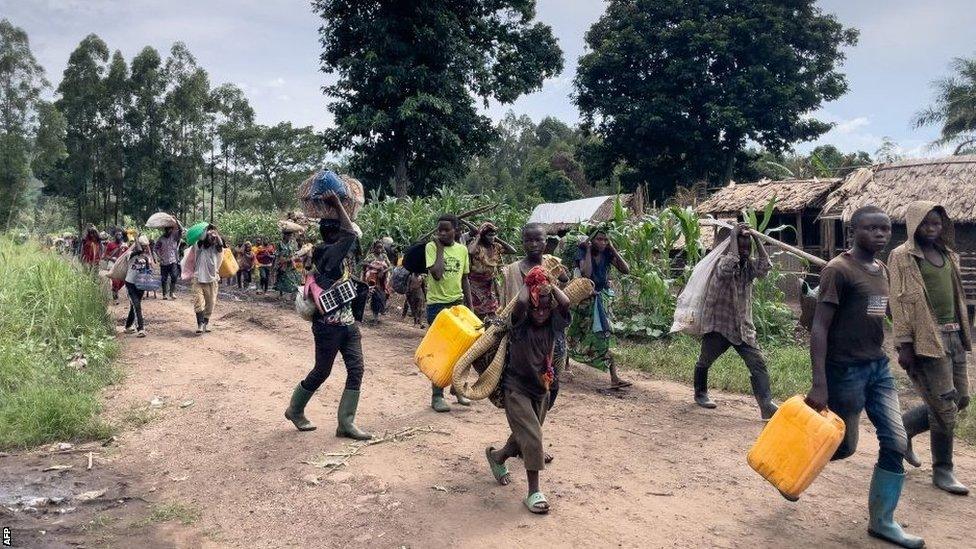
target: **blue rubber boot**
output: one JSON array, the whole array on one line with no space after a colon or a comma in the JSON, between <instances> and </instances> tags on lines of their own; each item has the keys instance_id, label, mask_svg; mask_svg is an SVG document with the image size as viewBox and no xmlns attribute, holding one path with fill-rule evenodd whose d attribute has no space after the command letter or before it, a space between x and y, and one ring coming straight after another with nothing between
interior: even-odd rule
<instances>
[{"instance_id":1,"label":"blue rubber boot","mask_svg":"<svg viewBox=\"0 0 976 549\"><path fill-rule=\"evenodd\" d=\"M894 520L893 513L899 501L905 477L904 473L899 474L875 467L869 491L869 512L870 516L868 533L872 536L902 547L911 549L922 548L925 544L923 539L906 533L898 523Z\"/></svg>"}]
</instances>

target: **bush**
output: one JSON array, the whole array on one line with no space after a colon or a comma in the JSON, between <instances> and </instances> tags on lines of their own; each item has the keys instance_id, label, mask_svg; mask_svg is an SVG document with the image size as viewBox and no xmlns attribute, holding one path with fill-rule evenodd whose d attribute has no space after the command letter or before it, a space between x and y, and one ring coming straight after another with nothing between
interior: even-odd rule
<instances>
[{"instance_id":1,"label":"bush","mask_svg":"<svg viewBox=\"0 0 976 549\"><path fill-rule=\"evenodd\" d=\"M444 213L459 214L482 206L494 204L496 208L467 220L477 225L490 220L498 226L502 238L517 246L522 226L526 223L534 203L518 203L497 193L490 193L478 196L464 193L444 186L431 196L422 198L407 197L399 199L388 196L382 199L374 191L360 213L357 222L364 232L363 241L365 246L382 236L390 236L398 245L405 246L415 242L435 228L437 218Z\"/></svg>"},{"instance_id":2,"label":"bush","mask_svg":"<svg viewBox=\"0 0 976 549\"><path fill-rule=\"evenodd\" d=\"M120 374L110 365L118 349L113 336L114 328L106 309L106 294L96 278L74 263L70 263L32 242L17 244L8 237L0 236L0 328L0 448L22 448L52 441L103 437L110 429L95 417L100 408L96 392L105 385L117 381ZM83 355L87 362L83 369L69 366L72 359Z\"/></svg>"},{"instance_id":3,"label":"bush","mask_svg":"<svg viewBox=\"0 0 976 549\"><path fill-rule=\"evenodd\" d=\"M272 210L265 211L253 210L232 210L219 213L216 218L216 225L220 233L231 240L235 246L247 240L252 240L259 235L275 241L281 235L278 223L284 216Z\"/></svg>"}]
</instances>

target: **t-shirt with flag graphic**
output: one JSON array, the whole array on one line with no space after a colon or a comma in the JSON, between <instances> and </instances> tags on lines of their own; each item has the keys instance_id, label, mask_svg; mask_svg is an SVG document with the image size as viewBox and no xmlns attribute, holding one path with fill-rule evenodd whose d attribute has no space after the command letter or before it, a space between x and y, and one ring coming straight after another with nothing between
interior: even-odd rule
<instances>
[{"instance_id":1,"label":"t-shirt with flag graphic","mask_svg":"<svg viewBox=\"0 0 976 549\"><path fill-rule=\"evenodd\" d=\"M877 270L871 270L846 251L829 262L820 274L819 302L834 304L837 309L828 332L827 361L845 364L877 360L885 357L884 345L884 323L888 310L889 288L887 269L879 260Z\"/></svg>"}]
</instances>

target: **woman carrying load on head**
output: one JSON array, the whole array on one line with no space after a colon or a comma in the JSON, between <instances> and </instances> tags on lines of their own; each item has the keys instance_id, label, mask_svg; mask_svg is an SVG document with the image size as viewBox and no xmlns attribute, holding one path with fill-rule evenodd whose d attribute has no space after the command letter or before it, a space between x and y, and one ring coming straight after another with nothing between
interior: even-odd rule
<instances>
[{"instance_id":1,"label":"woman carrying load on head","mask_svg":"<svg viewBox=\"0 0 976 549\"><path fill-rule=\"evenodd\" d=\"M372 316L373 323L379 322L379 315L385 313L387 300L390 293L389 282L389 275L392 267L386 254L381 240L377 240L372 245L369 254L364 258L362 276L364 281L370 286L369 300Z\"/></svg>"},{"instance_id":2,"label":"woman carrying load on head","mask_svg":"<svg viewBox=\"0 0 976 549\"><path fill-rule=\"evenodd\" d=\"M315 352L315 366L302 382L296 386L284 415L300 431L310 431L316 428L304 415L304 409L314 393L329 378L337 355L341 354L347 373L344 390L339 403L336 436L368 441L373 436L360 430L354 423L359 401L364 367L360 330L356 323L351 303L347 303L335 311L326 314L316 311L312 323ZM320 219L320 232L322 240L315 248L312 255L313 271L316 284L324 290L332 288L336 283L350 279L351 273L348 258L353 252L358 239L353 224L334 192L328 192L324 198L339 214L339 220Z\"/></svg>"},{"instance_id":3,"label":"woman carrying load on head","mask_svg":"<svg viewBox=\"0 0 976 549\"><path fill-rule=\"evenodd\" d=\"M497 238L497 228L490 222L483 223L467 245L470 259L470 267L469 280L472 310L480 319L485 320L496 315L500 307L499 296L498 277L504 254L513 254L517 251L510 245Z\"/></svg>"},{"instance_id":4,"label":"woman carrying load on head","mask_svg":"<svg viewBox=\"0 0 976 549\"><path fill-rule=\"evenodd\" d=\"M609 278L611 267L615 267L621 274L628 274L630 269L628 264L614 247L605 229L598 227L589 232L589 237L580 242L575 258L575 265L581 276L594 282L594 296L577 307L567 335L571 356L575 359L601 370L611 372L611 389L622 389L633 384L620 378L611 350L614 344L611 310L611 302L614 294L609 285Z\"/></svg>"}]
</instances>

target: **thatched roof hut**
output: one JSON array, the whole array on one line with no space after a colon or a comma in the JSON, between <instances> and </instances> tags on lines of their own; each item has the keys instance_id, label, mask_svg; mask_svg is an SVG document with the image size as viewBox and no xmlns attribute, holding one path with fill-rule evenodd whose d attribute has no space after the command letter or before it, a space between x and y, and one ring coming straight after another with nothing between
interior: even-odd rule
<instances>
[{"instance_id":1,"label":"thatched roof hut","mask_svg":"<svg viewBox=\"0 0 976 549\"><path fill-rule=\"evenodd\" d=\"M784 180L777 181L763 180L758 182L741 184L732 183L718 190L694 209L701 215L710 215L720 219L735 220L743 210L750 209L762 211L773 197L777 198L770 227L786 225L795 229L779 235L785 242L802 247L811 253L825 257L832 253L834 237L830 227L822 226L817 220L827 196L843 181L835 178L824 179ZM716 241L719 235L715 234L706 240ZM714 233L718 229L708 229Z\"/></svg>"},{"instance_id":2,"label":"thatched roof hut","mask_svg":"<svg viewBox=\"0 0 976 549\"><path fill-rule=\"evenodd\" d=\"M876 205L890 215L895 225L889 249L899 245L909 237L905 225L905 212L910 203L917 200L928 200L941 203L955 223L955 250L960 253L964 287L970 304L976 304L976 155L962 155L942 158L910 160L877 165L855 171L827 198L821 218L825 222L848 222L856 209L866 205Z\"/></svg>"},{"instance_id":3,"label":"thatched roof hut","mask_svg":"<svg viewBox=\"0 0 976 549\"><path fill-rule=\"evenodd\" d=\"M903 223L906 207L913 201L925 199L941 202L956 223L976 223L976 154L933 159L918 159L878 165L853 172L828 198L824 206L824 216L839 216L847 222L855 210L862 206L870 204L880 207L897 223Z\"/></svg>"},{"instance_id":4,"label":"thatched roof hut","mask_svg":"<svg viewBox=\"0 0 976 549\"><path fill-rule=\"evenodd\" d=\"M772 197L777 197L775 211L779 213L797 213L809 208L821 208L828 194L840 184L841 179L826 178L828 179L785 180L776 181L764 180L758 182L740 184L732 183L716 192L695 208L699 214L711 214L717 217L728 214L735 214L747 208L762 210Z\"/></svg>"}]
</instances>

